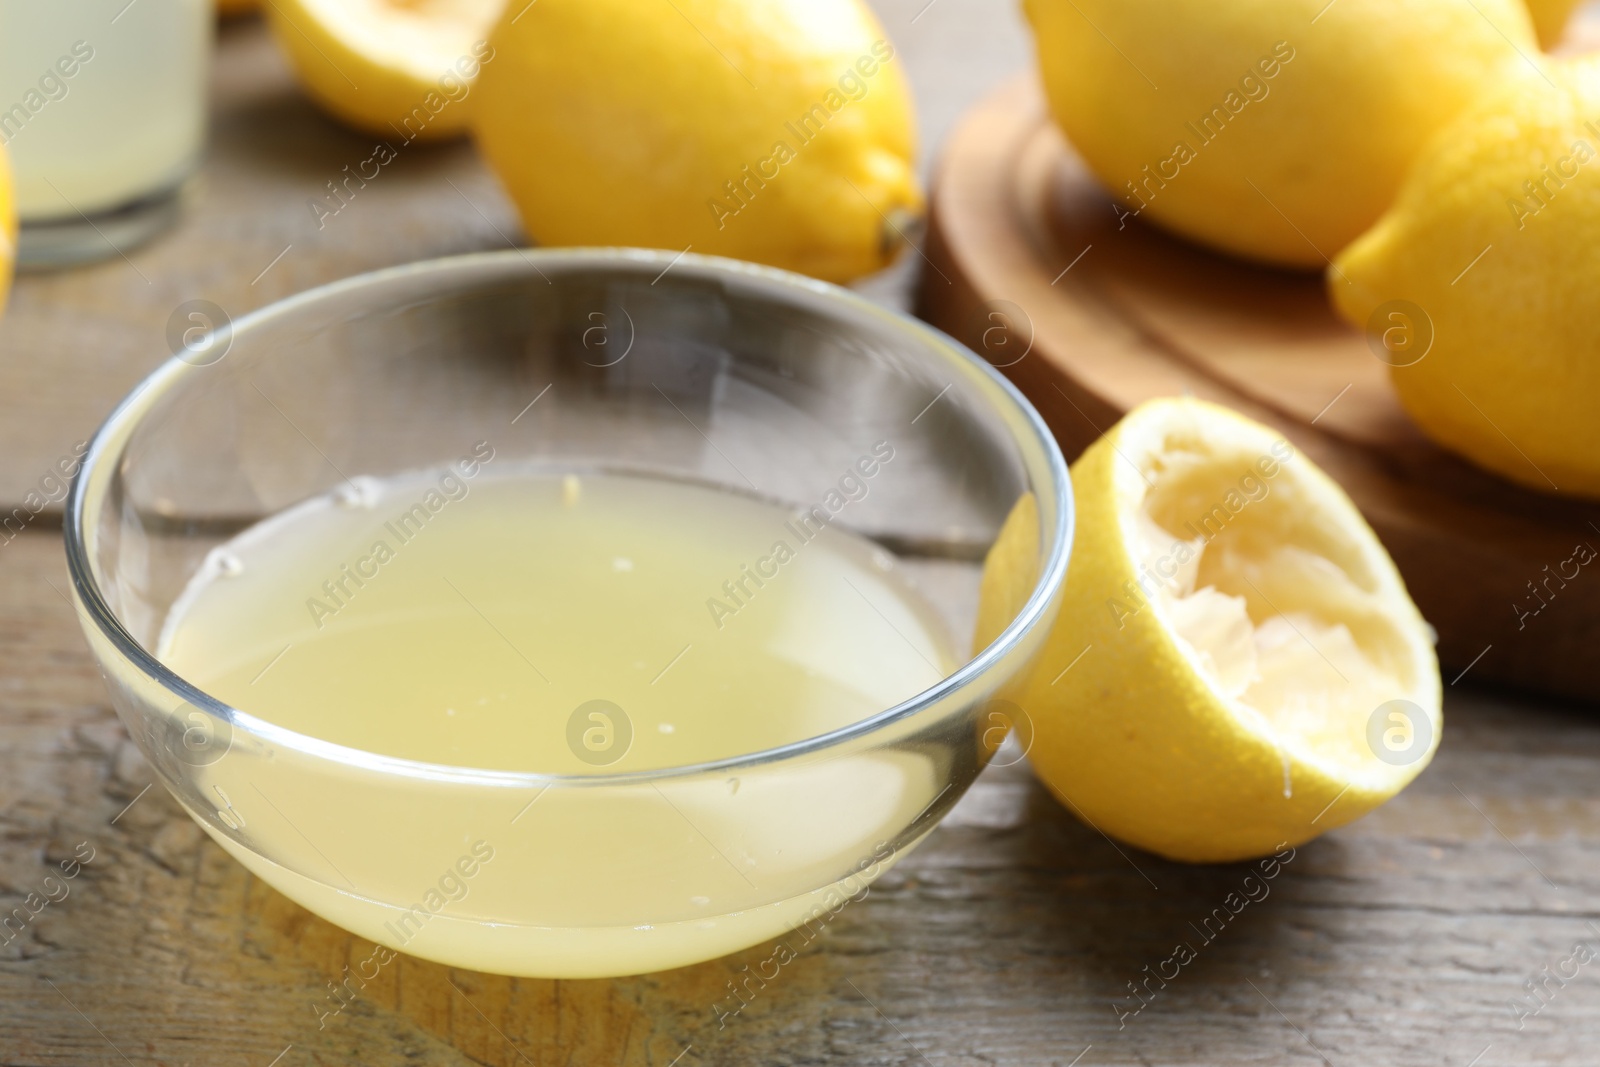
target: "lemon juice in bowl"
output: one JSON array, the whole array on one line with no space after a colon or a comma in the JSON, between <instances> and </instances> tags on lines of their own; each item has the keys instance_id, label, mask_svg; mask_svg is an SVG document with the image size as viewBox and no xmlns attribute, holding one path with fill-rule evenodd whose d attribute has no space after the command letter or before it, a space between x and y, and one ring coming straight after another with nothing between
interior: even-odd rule
<instances>
[{"instance_id":1,"label":"lemon juice in bowl","mask_svg":"<svg viewBox=\"0 0 1600 1067\"><path fill-rule=\"evenodd\" d=\"M72 3L38 3L31 0L0 0L0 136L13 165L17 214L22 222L18 261L43 265L112 256L161 228L173 218L178 191L200 160L205 135L208 68L214 20L211 0L76 0Z\"/></svg>"},{"instance_id":2,"label":"lemon juice in bowl","mask_svg":"<svg viewBox=\"0 0 1600 1067\"><path fill-rule=\"evenodd\" d=\"M678 967L778 938L798 952L931 831L985 764L999 740L983 709L1035 652L1065 560L1066 474L1047 432L1003 381L943 337L832 288L740 264L627 250L554 250L445 260L340 283L245 319L205 367L173 361L137 391L99 434L69 505L69 552L89 638L129 731L175 798L219 844L265 882L326 919L395 951L487 972L548 977L609 976ZM998 639L965 653L981 557L1018 494L1040 497L1040 590Z\"/></svg>"},{"instance_id":3,"label":"lemon juice in bowl","mask_svg":"<svg viewBox=\"0 0 1600 1067\"><path fill-rule=\"evenodd\" d=\"M539 774L619 773L704 763L802 741L868 717L933 685L956 665L944 628L885 551L812 515L686 482L624 476L496 472L486 442L456 465L432 474L347 485L255 525L214 551L169 615L159 649L164 663L208 692L273 723L341 745L403 759ZM534 895L548 856L579 847L595 830L595 811L578 817L532 792L497 811L440 809L438 818L533 838L567 837L545 849L512 850L486 831L471 895L422 924L347 895L338 907L397 944L453 939L453 959L490 971L519 954L570 974L606 956L627 931L594 929L555 946L548 931L504 925L479 949L474 909L501 889ZM785 875L748 855L746 840L787 815L752 795L736 806L740 780L731 775L679 814L663 796L657 814L681 823L671 850L657 848L660 818L636 823L637 838L613 834L610 849L650 855L664 904L692 910L677 930L658 931L655 941L701 941L720 926L769 926L773 934L798 920L782 905L755 916L718 915L709 894L687 891L710 863L716 881L746 879L783 898ZM912 764L838 777L831 818L848 819L900 798L894 777L918 770ZM289 819L263 819L251 832L276 835L275 849L319 859ZM272 803L335 811L345 800L336 789ZM438 879L437 859L421 853L410 876L423 888ZM582 907L601 911L608 886L587 886ZM802 823L824 839L836 831L812 813ZM814 847L802 833L785 846L793 856ZM698 848L680 848L682 831L707 835ZM236 790L221 763L215 778L231 796ZM861 853L870 868L883 863L867 842Z\"/></svg>"}]
</instances>

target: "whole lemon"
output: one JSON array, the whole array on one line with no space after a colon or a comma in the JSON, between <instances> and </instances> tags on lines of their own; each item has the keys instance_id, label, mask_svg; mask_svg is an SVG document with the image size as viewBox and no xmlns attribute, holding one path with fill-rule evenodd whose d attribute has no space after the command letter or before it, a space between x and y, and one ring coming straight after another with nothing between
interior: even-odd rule
<instances>
[{"instance_id":1,"label":"whole lemon","mask_svg":"<svg viewBox=\"0 0 1600 1067\"><path fill-rule=\"evenodd\" d=\"M1390 212L1337 260L1326 281L1334 304L1348 320L1371 331L1374 350L1392 364L1391 376L1403 405L1430 438L1492 471L1535 490L1600 498L1600 359L1595 358L1600 316L1600 157L1600 64L1589 59L1549 63L1543 74L1521 77L1444 129L1418 161Z\"/></svg>"},{"instance_id":2,"label":"whole lemon","mask_svg":"<svg viewBox=\"0 0 1600 1067\"><path fill-rule=\"evenodd\" d=\"M1135 215L1227 252L1279 264L1320 267L1371 224L1388 205L1421 144L1490 84L1537 52L1532 23L1520 0L1037 0L1024 0L1036 33L1039 63L1052 109L1069 140L1117 200L1122 218Z\"/></svg>"},{"instance_id":3,"label":"whole lemon","mask_svg":"<svg viewBox=\"0 0 1600 1067\"><path fill-rule=\"evenodd\" d=\"M513 3L489 40L497 58L485 67L476 91L473 125L479 144L517 207L529 238L546 245L636 245L739 257L841 282L882 268L897 248L899 227L923 205L915 175L912 109L900 58L873 16L859 0L674 0L641 6L632 0L543 0L529 7Z\"/></svg>"},{"instance_id":4,"label":"whole lemon","mask_svg":"<svg viewBox=\"0 0 1600 1067\"><path fill-rule=\"evenodd\" d=\"M1077 528L1059 614L1031 675L1008 695L1032 722L1030 761L1037 776L1078 818L1114 838L1183 862L1224 862L1263 856L1354 820L1395 795L1428 764L1440 738L1441 686L1430 634L1387 553L1343 491L1281 436L1226 409L1195 399L1156 399L1133 410L1071 466ZM977 644L984 645L1003 628L1030 592L1037 553L1037 514L1031 497L1022 498L988 556L981 585Z\"/></svg>"}]
</instances>

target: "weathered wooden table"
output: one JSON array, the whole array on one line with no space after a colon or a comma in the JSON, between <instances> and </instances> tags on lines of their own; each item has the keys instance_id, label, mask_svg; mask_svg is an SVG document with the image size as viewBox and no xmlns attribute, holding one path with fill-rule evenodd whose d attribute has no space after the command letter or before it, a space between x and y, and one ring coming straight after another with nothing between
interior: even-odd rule
<instances>
[{"instance_id":1,"label":"weathered wooden table","mask_svg":"<svg viewBox=\"0 0 1600 1067\"><path fill-rule=\"evenodd\" d=\"M328 983L372 948L287 902L215 848L158 786L110 710L67 600L55 504L0 546L0 912L53 897L15 938L0 932L0 1065L218 1064L287 1067L330 1063L697 1064L1399 1064L1455 1067L1600 1062L1600 965L1588 962L1600 939L1600 726L1591 713L1473 689L1471 675L1448 687L1446 741L1432 767L1394 804L1303 849L1220 930L1205 920L1242 886L1250 868L1183 868L1116 847L1069 816L1018 767L990 771L922 848L849 908L741 1014L720 1028L713 1009L737 971L770 953L768 947L680 971L618 981L514 981L403 959L319 1030ZM412 259L504 245L519 238L509 207L466 145L410 149L321 230L306 202L372 146L320 119L296 93L259 26L229 27L217 67L215 143L200 196L178 233L89 270L22 279L0 330L0 500L8 512L163 353L166 318L182 300L208 298L236 314L330 278ZM918 86L928 144L935 145L962 106L1027 61L1018 16L983 0L884 0L878 5ZM892 302L905 301L916 259L866 288ZM1167 962L1182 941L1196 956L1180 969Z\"/></svg>"}]
</instances>

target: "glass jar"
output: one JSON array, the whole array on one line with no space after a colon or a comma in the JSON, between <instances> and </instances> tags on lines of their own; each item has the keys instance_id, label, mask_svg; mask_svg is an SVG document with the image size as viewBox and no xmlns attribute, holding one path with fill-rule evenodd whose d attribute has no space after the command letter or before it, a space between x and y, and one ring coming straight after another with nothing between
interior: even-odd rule
<instances>
[{"instance_id":1,"label":"glass jar","mask_svg":"<svg viewBox=\"0 0 1600 1067\"><path fill-rule=\"evenodd\" d=\"M180 195L202 156L206 125L207 76L214 29L212 0L0 0L0 139L11 159L21 229L17 261L24 267L58 266L113 256L154 235L175 219Z\"/></svg>"}]
</instances>

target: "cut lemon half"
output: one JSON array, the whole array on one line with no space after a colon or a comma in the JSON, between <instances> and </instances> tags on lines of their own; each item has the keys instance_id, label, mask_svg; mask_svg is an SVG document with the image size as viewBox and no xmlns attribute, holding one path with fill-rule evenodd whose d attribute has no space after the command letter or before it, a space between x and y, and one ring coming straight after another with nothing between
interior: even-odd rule
<instances>
[{"instance_id":1,"label":"cut lemon half","mask_svg":"<svg viewBox=\"0 0 1600 1067\"><path fill-rule=\"evenodd\" d=\"M461 135L467 127L466 99L481 65L493 56L485 40L505 5L504 0L266 0L265 9L273 31L307 93L334 117L359 130L379 135L393 148L412 140L434 140Z\"/></svg>"},{"instance_id":2,"label":"cut lemon half","mask_svg":"<svg viewBox=\"0 0 1600 1067\"><path fill-rule=\"evenodd\" d=\"M18 226L9 164L5 149L0 145L0 313L4 312L11 283L15 257Z\"/></svg>"},{"instance_id":3,"label":"cut lemon half","mask_svg":"<svg viewBox=\"0 0 1600 1067\"><path fill-rule=\"evenodd\" d=\"M1046 786L1085 822L1113 837L1178 861L1219 862L1262 856L1350 822L1394 796L1429 762L1439 740L1441 689L1432 636L1381 543L1343 491L1278 433L1218 406L1194 399L1161 399L1133 410L1072 466L1078 529L1060 614L1035 670L1012 696L1032 721L1031 764ZM1024 497L986 561L977 638L984 645L1019 606L1009 602L1032 584L1014 572L1038 556L1025 550L1036 529Z\"/></svg>"}]
</instances>

